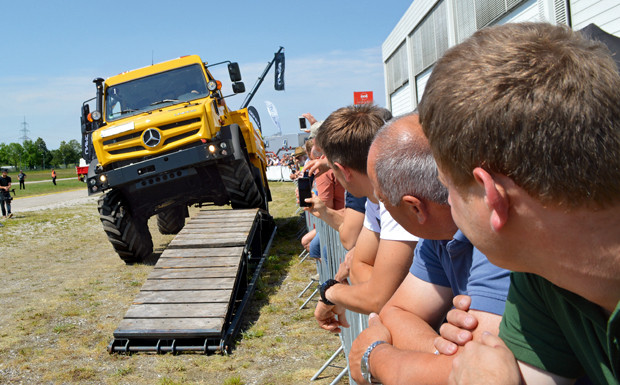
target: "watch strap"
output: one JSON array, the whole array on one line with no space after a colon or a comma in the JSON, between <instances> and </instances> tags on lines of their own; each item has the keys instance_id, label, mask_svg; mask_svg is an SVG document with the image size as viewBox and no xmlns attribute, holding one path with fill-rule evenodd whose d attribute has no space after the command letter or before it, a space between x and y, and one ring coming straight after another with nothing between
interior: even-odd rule
<instances>
[{"instance_id":1,"label":"watch strap","mask_svg":"<svg viewBox=\"0 0 620 385\"><path fill-rule=\"evenodd\" d=\"M382 344L387 343L386 341L380 340L374 342L368 347L363 356L361 362L361 372L366 382L373 384L376 384L376 382L373 382L373 379L370 368L369 359L371 353L373 349Z\"/></svg>"},{"instance_id":2,"label":"watch strap","mask_svg":"<svg viewBox=\"0 0 620 385\"><path fill-rule=\"evenodd\" d=\"M320 292L321 301L326 304L331 306L336 305L330 301L326 298L326 291L331 287L336 284L341 283L338 281L333 279L329 279L327 280L321 284L319 292Z\"/></svg>"}]
</instances>

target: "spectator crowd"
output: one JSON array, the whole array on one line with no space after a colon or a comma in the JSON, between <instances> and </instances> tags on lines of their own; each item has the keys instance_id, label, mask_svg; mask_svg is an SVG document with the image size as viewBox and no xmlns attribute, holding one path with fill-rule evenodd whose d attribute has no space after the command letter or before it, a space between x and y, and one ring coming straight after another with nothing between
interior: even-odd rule
<instances>
[{"instance_id":1,"label":"spectator crowd","mask_svg":"<svg viewBox=\"0 0 620 385\"><path fill-rule=\"evenodd\" d=\"M435 66L416 111L394 118L387 110L371 104L342 107L314 126L306 148L273 163L292 165L291 176L314 175L314 191L305 210L336 230L348 255L335 276L320 283L320 296L314 314L320 328L336 333L349 326L344 310L370 315L367 329L357 336L348 355L350 376L359 384L620 384L620 73L608 47L566 27L540 23L514 23L482 29L463 42L449 49ZM312 257L326 263L318 234L311 231L301 241Z\"/></svg>"}]
</instances>

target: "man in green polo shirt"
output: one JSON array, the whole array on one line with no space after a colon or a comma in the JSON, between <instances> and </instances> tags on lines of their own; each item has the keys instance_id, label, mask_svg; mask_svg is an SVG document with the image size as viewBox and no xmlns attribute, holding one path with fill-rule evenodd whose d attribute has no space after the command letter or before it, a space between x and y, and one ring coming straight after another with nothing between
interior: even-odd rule
<instances>
[{"instance_id":1,"label":"man in green polo shirt","mask_svg":"<svg viewBox=\"0 0 620 385\"><path fill-rule=\"evenodd\" d=\"M529 384L568 383L585 375L595 384L617 384L620 373L620 322L618 318L620 294L620 74L607 48L598 42L589 41L566 27L535 23L501 25L477 31L471 38L447 51L435 66L419 107L420 119L438 165L440 180L448 187L454 221L472 243L496 265L514 271L499 338L488 334L479 342L468 342L453 363L452 383L515 384L522 380ZM458 310L449 318L453 325L442 326L442 336L462 344L468 340L467 333L454 333L454 325L463 327L468 314Z\"/></svg>"}]
</instances>

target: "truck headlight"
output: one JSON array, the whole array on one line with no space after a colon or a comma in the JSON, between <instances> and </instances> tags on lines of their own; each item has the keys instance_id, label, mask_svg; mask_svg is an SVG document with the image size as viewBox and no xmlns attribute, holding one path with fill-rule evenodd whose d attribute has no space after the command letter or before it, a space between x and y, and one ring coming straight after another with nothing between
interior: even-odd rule
<instances>
[{"instance_id":1,"label":"truck headlight","mask_svg":"<svg viewBox=\"0 0 620 385\"><path fill-rule=\"evenodd\" d=\"M102 183L105 183L107 179L106 175L104 173L102 176L101 174L99 178Z\"/></svg>"}]
</instances>

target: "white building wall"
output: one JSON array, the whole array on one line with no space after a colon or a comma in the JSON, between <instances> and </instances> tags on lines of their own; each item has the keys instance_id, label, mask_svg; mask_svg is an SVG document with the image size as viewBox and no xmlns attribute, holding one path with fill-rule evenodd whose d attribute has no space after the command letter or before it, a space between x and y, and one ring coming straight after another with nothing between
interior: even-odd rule
<instances>
[{"instance_id":1,"label":"white building wall","mask_svg":"<svg viewBox=\"0 0 620 385\"><path fill-rule=\"evenodd\" d=\"M429 79L432 72L432 67L426 70L418 75L416 79L416 85L417 95L416 106L421 100L427 83Z\"/></svg>"},{"instance_id":2,"label":"white building wall","mask_svg":"<svg viewBox=\"0 0 620 385\"><path fill-rule=\"evenodd\" d=\"M390 103L391 109L393 116L397 116L413 111L414 107L411 102L412 100L411 95L410 82L393 93L390 97Z\"/></svg>"},{"instance_id":3,"label":"white building wall","mask_svg":"<svg viewBox=\"0 0 620 385\"><path fill-rule=\"evenodd\" d=\"M383 43L382 48L383 60L386 61L404 41L407 48L409 73L409 84L400 88L391 95L386 91L386 105L391 106L392 111L403 111L408 112L415 108L421 97L431 71L428 69L416 77L413 72L413 56L411 51L410 36L418 25L441 0L415 0ZM602 30L620 37L620 0L566 0L570 12L569 19L573 29L579 30L591 23L596 23ZM526 22L547 21L553 23L563 20L560 14L563 10L555 8L562 5L562 0L527 0L498 20L494 21L493 24L502 24L510 22ZM454 45L457 41L455 29L455 6L460 0L444 0L448 6L447 19L449 35L449 46Z\"/></svg>"},{"instance_id":4,"label":"white building wall","mask_svg":"<svg viewBox=\"0 0 620 385\"><path fill-rule=\"evenodd\" d=\"M605 31L616 36L620 36L620 1L616 0L600 0L596 1L590 0L570 0L571 20L573 29L580 30L592 22Z\"/></svg>"}]
</instances>

